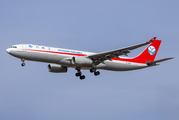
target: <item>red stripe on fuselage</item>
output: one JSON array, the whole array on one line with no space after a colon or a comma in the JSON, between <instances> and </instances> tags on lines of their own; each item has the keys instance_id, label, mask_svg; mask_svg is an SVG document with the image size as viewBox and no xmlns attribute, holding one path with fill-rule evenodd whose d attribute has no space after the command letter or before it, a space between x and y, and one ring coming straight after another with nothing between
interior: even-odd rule
<instances>
[{"instance_id":1,"label":"red stripe on fuselage","mask_svg":"<svg viewBox=\"0 0 179 120\"><path fill-rule=\"evenodd\" d=\"M24 50L31 51L39 52L50 53L61 54L68 55L81 56L88 56L85 54L80 54L72 53L60 52L52 51L38 50L30 49L26 49ZM118 61L131 62L145 64L147 63L143 60L136 59L132 58L131 59L129 58L119 58L121 59L117 58L113 57L115 58L110 59L113 60Z\"/></svg>"},{"instance_id":2,"label":"red stripe on fuselage","mask_svg":"<svg viewBox=\"0 0 179 120\"><path fill-rule=\"evenodd\" d=\"M132 58L119 58L121 59L117 58L113 58L110 60L122 61L126 62L130 62L137 63L146 64L146 61L138 59Z\"/></svg>"},{"instance_id":3,"label":"red stripe on fuselage","mask_svg":"<svg viewBox=\"0 0 179 120\"><path fill-rule=\"evenodd\" d=\"M25 50L29 51L33 51L40 52L49 53L62 54L69 55L82 56L86 56L86 54L80 54L72 53L60 52L50 51L40 50L26 49Z\"/></svg>"}]
</instances>

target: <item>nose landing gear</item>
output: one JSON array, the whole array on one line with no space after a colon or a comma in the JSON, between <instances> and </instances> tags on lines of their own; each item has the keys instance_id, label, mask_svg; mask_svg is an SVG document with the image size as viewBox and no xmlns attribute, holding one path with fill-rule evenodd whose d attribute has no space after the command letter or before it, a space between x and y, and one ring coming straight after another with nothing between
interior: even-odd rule
<instances>
[{"instance_id":1,"label":"nose landing gear","mask_svg":"<svg viewBox=\"0 0 179 120\"><path fill-rule=\"evenodd\" d=\"M25 59L21 59L21 60L23 63L22 62L21 66L25 66L25 61L24 63Z\"/></svg>"}]
</instances>

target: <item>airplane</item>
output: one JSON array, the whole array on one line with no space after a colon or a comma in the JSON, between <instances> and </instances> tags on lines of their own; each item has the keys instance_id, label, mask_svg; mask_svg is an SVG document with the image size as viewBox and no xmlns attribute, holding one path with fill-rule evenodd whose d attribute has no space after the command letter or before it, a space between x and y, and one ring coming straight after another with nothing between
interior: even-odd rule
<instances>
[{"instance_id":1,"label":"airplane","mask_svg":"<svg viewBox=\"0 0 179 120\"><path fill-rule=\"evenodd\" d=\"M81 69L86 70L90 70L91 73L94 73L95 76L97 76L101 73L96 69L100 69L114 71L124 71L135 70L149 67L159 65L159 63L170 59L173 59L173 57L158 60L154 61L155 58L161 43L161 40L157 40L156 37L155 37L150 40L146 42L139 44L110 51L98 53L86 52L84 51L74 50L59 48L43 46L30 44L22 44L14 45L10 48L6 49L6 52L15 57L20 58L22 62L21 66L25 66L25 60L26 60L51 63L47 67L49 72L58 73L66 73L68 69L68 67L74 68L78 71L76 72L78 73L74 74L82 80L85 79L85 75L82 75ZM130 51L146 45L148 45L146 49L140 54L137 56L132 58L126 57Z\"/></svg>"}]
</instances>

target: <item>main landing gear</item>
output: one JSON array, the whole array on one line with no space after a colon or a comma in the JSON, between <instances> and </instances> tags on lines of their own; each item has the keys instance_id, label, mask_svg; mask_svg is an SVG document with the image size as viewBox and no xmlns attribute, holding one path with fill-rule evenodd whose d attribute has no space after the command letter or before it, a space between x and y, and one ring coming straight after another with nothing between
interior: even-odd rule
<instances>
[{"instance_id":1,"label":"main landing gear","mask_svg":"<svg viewBox=\"0 0 179 120\"><path fill-rule=\"evenodd\" d=\"M24 63L25 59L21 59L21 60L23 63L22 62L21 66L25 66L25 61Z\"/></svg>"},{"instance_id":2,"label":"main landing gear","mask_svg":"<svg viewBox=\"0 0 179 120\"><path fill-rule=\"evenodd\" d=\"M76 77L80 77L81 80L85 79L85 75L82 75L81 71L79 70L77 70Z\"/></svg>"},{"instance_id":3,"label":"main landing gear","mask_svg":"<svg viewBox=\"0 0 179 120\"><path fill-rule=\"evenodd\" d=\"M100 72L98 70L97 72L95 68L93 68L89 70L91 71L89 72L93 73L93 71L95 76L100 75Z\"/></svg>"},{"instance_id":4,"label":"main landing gear","mask_svg":"<svg viewBox=\"0 0 179 120\"><path fill-rule=\"evenodd\" d=\"M76 77L80 77L81 80L85 79L85 75L82 75L81 71L79 70L81 69L76 69L77 71L76 75L75 73ZM98 70L97 72L95 68L93 68L89 70L91 71L89 72L94 73L95 77L96 76L100 75L100 72Z\"/></svg>"}]
</instances>

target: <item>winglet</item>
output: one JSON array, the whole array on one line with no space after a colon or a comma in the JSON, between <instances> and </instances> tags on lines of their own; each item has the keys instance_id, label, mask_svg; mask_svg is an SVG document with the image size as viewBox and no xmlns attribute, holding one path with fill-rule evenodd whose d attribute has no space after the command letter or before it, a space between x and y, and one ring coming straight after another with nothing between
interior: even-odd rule
<instances>
[{"instance_id":1,"label":"winglet","mask_svg":"<svg viewBox=\"0 0 179 120\"><path fill-rule=\"evenodd\" d=\"M150 40L148 41L150 42L154 42L152 41L156 40L156 37L155 37Z\"/></svg>"}]
</instances>

